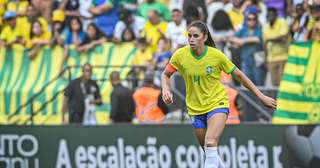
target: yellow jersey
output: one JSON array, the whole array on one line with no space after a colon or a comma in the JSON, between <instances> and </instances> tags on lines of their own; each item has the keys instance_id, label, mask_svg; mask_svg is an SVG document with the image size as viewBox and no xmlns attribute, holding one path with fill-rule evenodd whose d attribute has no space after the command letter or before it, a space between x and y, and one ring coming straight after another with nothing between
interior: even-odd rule
<instances>
[{"instance_id":1,"label":"yellow jersey","mask_svg":"<svg viewBox=\"0 0 320 168\"><path fill-rule=\"evenodd\" d=\"M186 84L186 103L189 115L199 115L204 114L218 108L229 108L229 99L223 85L220 81L220 76L222 71L228 74L232 73L237 67L220 51L218 49L206 46L203 54L199 56L195 56L189 45L179 49L175 52L170 60L170 64L179 71L183 78Z\"/></svg>"}]
</instances>

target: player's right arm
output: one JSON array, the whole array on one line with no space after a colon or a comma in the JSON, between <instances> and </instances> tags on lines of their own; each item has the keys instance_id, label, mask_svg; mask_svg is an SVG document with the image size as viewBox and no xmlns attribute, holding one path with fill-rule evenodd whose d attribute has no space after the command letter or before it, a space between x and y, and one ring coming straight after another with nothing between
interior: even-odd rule
<instances>
[{"instance_id":1,"label":"player's right arm","mask_svg":"<svg viewBox=\"0 0 320 168\"><path fill-rule=\"evenodd\" d=\"M163 101L167 104L169 104L173 103L173 96L171 90L170 78L177 70L170 64L172 63L168 63L166 67L161 76L161 81L162 93L162 97Z\"/></svg>"}]
</instances>

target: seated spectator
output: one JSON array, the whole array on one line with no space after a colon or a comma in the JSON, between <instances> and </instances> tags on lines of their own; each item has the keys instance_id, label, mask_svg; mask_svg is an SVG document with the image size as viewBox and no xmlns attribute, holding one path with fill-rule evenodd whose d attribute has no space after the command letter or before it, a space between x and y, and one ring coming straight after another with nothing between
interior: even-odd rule
<instances>
[{"instance_id":1,"label":"seated spectator","mask_svg":"<svg viewBox=\"0 0 320 168\"><path fill-rule=\"evenodd\" d=\"M151 10L155 10L157 11L159 16L162 16L162 19L166 21L170 21L171 19L171 13L167 7L163 4L154 0L146 0L145 2L140 5L139 4L138 10L138 14L146 19L149 17L149 11Z\"/></svg>"},{"instance_id":2,"label":"seated spectator","mask_svg":"<svg viewBox=\"0 0 320 168\"><path fill-rule=\"evenodd\" d=\"M240 56L242 61L241 65L241 69L255 84L259 86L263 86L265 82L266 70L264 63L265 62L257 62L254 55L260 52L263 52L262 35L262 28L260 24L259 23L257 14L253 13L250 13L246 18L246 23L241 30L236 33L233 37L229 38L230 42L239 47L240 51Z\"/></svg>"},{"instance_id":3,"label":"seated spectator","mask_svg":"<svg viewBox=\"0 0 320 168\"><path fill-rule=\"evenodd\" d=\"M146 24L145 25L143 33L144 33L147 40L150 45L150 48L152 52L158 51L157 50L157 43L160 38L165 36L165 33L167 29L167 23L163 21L161 21L161 19L159 16L158 12L155 10L150 10L148 13L148 20Z\"/></svg>"},{"instance_id":4,"label":"seated spectator","mask_svg":"<svg viewBox=\"0 0 320 168\"><path fill-rule=\"evenodd\" d=\"M52 32L51 45L55 46L56 45L63 46L64 42L64 39L63 34L62 36L64 30L65 24L64 20L65 18L64 12L61 10L56 10L53 12L52 21L53 23L52 28Z\"/></svg>"},{"instance_id":5,"label":"seated spectator","mask_svg":"<svg viewBox=\"0 0 320 168\"><path fill-rule=\"evenodd\" d=\"M31 49L28 54L29 59L32 60L36 57L40 49L44 46L50 44L50 40L51 36L50 34L45 33L44 29L41 24L38 20L37 20L33 22L31 27L30 38L27 44L28 48L32 48Z\"/></svg>"},{"instance_id":6,"label":"seated spectator","mask_svg":"<svg viewBox=\"0 0 320 168\"><path fill-rule=\"evenodd\" d=\"M133 100L134 98L136 108L135 113L136 119L137 119L139 123L160 123L164 120L165 114L167 114L169 110L167 106L163 101L161 96L161 92L159 88L155 87L153 77L154 79L154 74L152 73L147 73L144 79L144 83L142 87L136 90L133 95Z\"/></svg>"},{"instance_id":7,"label":"seated spectator","mask_svg":"<svg viewBox=\"0 0 320 168\"><path fill-rule=\"evenodd\" d=\"M268 23L263 26L263 37L266 50L267 54L267 58L268 68L271 74L272 84L275 86L279 86L283 71L285 63L286 63L288 55L288 45L289 41L288 39L289 27L287 22L283 19L278 17L277 10L274 8L270 8L269 7L267 16L268 22Z\"/></svg>"},{"instance_id":8,"label":"seated spectator","mask_svg":"<svg viewBox=\"0 0 320 168\"><path fill-rule=\"evenodd\" d=\"M95 23L98 28L108 39L108 40L112 39L113 34L115 26L119 19L118 13L119 3L118 1L108 0L92 0L92 6L93 7L89 8L89 12L93 14L95 17Z\"/></svg>"},{"instance_id":9,"label":"seated spectator","mask_svg":"<svg viewBox=\"0 0 320 168\"><path fill-rule=\"evenodd\" d=\"M123 32L121 36L121 42L133 42L136 38L136 37L132 29L130 28L126 28Z\"/></svg>"},{"instance_id":10,"label":"seated spectator","mask_svg":"<svg viewBox=\"0 0 320 168\"><path fill-rule=\"evenodd\" d=\"M295 8L293 12L293 20L291 24L290 25L290 30L291 36L293 41L298 42L306 41L305 40L305 36L306 36L308 31L307 30L308 20L309 22L310 17L304 9L303 4L298 4Z\"/></svg>"},{"instance_id":11,"label":"seated spectator","mask_svg":"<svg viewBox=\"0 0 320 168\"><path fill-rule=\"evenodd\" d=\"M187 30L187 24L185 19L183 19L183 15L182 11L178 9L174 9L172 12L172 17L173 21L169 23L168 24L166 35L166 37L170 39L171 41L171 45L173 50L175 50L177 47L177 41L180 35L185 35L185 34Z\"/></svg>"},{"instance_id":12,"label":"seated spectator","mask_svg":"<svg viewBox=\"0 0 320 168\"><path fill-rule=\"evenodd\" d=\"M4 27L1 32L0 37L0 46L2 47L11 48L13 44L24 44L26 41L27 40L23 38L23 30L21 27L17 26L16 20L17 14L16 16L16 12L11 11L7 11L4 15L5 26Z\"/></svg>"},{"instance_id":13,"label":"seated spectator","mask_svg":"<svg viewBox=\"0 0 320 168\"><path fill-rule=\"evenodd\" d=\"M120 13L120 19L117 23L115 27L114 36L114 40L115 42L119 42L121 41L121 37L123 34L125 29L129 28L133 31L134 35L136 38L140 37L140 34L144 27L145 23L145 19L141 17L133 15L133 13L127 10L122 10Z\"/></svg>"},{"instance_id":14,"label":"seated spectator","mask_svg":"<svg viewBox=\"0 0 320 168\"><path fill-rule=\"evenodd\" d=\"M89 25L87 29L86 35L83 41L79 47L76 49L80 52L87 51L94 48L98 45L100 45L107 41L103 34L97 27L94 23L93 23Z\"/></svg>"}]
</instances>

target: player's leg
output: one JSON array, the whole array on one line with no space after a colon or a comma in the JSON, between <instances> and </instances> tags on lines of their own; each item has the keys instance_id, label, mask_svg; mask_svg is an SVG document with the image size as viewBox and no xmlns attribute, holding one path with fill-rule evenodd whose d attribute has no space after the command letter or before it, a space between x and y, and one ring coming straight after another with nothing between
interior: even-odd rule
<instances>
[{"instance_id":1,"label":"player's leg","mask_svg":"<svg viewBox=\"0 0 320 168\"><path fill-rule=\"evenodd\" d=\"M220 109L212 112L211 111L211 115L208 114L207 126L207 130L205 136L205 143L204 145L206 157L205 164L205 168L218 168L219 166L219 157L217 148L220 137L222 135L227 117L228 109L227 112L221 111Z\"/></svg>"},{"instance_id":2,"label":"player's leg","mask_svg":"<svg viewBox=\"0 0 320 168\"><path fill-rule=\"evenodd\" d=\"M197 137L198 142L201 146L202 147L204 146L206 130L207 130L207 115L205 114L201 115L198 115L190 116L192 121L192 125L194 129L196 137Z\"/></svg>"}]
</instances>

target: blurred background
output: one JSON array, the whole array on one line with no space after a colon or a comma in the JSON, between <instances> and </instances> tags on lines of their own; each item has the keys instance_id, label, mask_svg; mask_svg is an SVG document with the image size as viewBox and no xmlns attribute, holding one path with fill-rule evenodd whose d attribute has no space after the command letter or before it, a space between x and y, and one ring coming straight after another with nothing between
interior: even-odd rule
<instances>
[{"instance_id":1,"label":"blurred background","mask_svg":"<svg viewBox=\"0 0 320 168\"><path fill-rule=\"evenodd\" d=\"M171 123L178 127L190 123L185 104L185 88L183 79L177 72L172 78L172 90L175 102L168 106L161 101L160 76L173 53L178 49L188 45L187 32L187 25L195 20L202 20L207 24L218 49L224 52L228 58L252 80L262 92L278 100L278 107L274 111L263 106L255 96L242 86L231 75L221 74L221 80L228 92L230 99L230 113L227 123L231 125L230 130L239 124L242 131L252 128L248 124L266 131L279 130L275 135L287 144L284 136L286 127L276 126L278 124L292 125L303 124L320 124L320 0L138 0L0 0L0 125L38 125L70 126L72 131L74 125L115 125L112 123L123 123L139 125L163 125L163 129ZM307 129L299 128L287 128L298 137L303 132L303 136L311 136L312 130L318 130L317 126L311 127ZM311 157L306 159L298 164L310 165ZM319 159L311 163L320 166ZM3 127L3 134L11 127ZM315 144L301 139L301 143ZM266 167L280 167L271 164ZM288 158L281 159L289 163ZM264 135L257 132L257 137ZM229 137L222 142L229 142Z\"/></svg>"}]
</instances>

